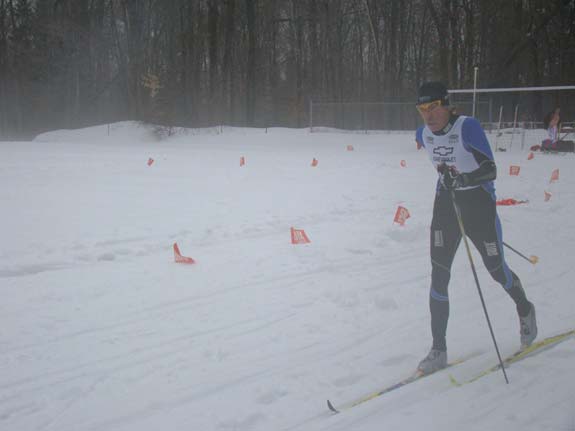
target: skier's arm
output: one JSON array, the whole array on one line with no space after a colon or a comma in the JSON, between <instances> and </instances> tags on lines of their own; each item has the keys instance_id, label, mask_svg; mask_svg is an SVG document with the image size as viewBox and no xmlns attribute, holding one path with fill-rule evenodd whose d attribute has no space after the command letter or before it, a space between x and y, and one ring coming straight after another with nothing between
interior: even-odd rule
<instances>
[{"instance_id":1,"label":"skier's arm","mask_svg":"<svg viewBox=\"0 0 575 431\"><path fill-rule=\"evenodd\" d=\"M479 122L473 118L466 118L462 128L462 138L465 148L472 153L479 166L476 170L462 174L462 187L475 186L485 182L495 180L497 175L497 171L492 152L488 141L484 131Z\"/></svg>"},{"instance_id":2,"label":"skier's arm","mask_svg":"<svg viewBox=\"0 0 575 431\"><path fill-rule=\"evenodd\" d=\"M478 169L465 173L458 173L454 167L443 164L438 166L438 171L440 175L440 182L447 190L476 186L488 181L493 181L496 177L496 167L493 161L486 161L482 162Z\"/></svg>"},{"instance_id":3,"label":"skier's arm","mask_svg":"<svg viewBox=\"0 0 575 431\"><path fill-rule=\"evenodd\" d=\"M421 147L425 147L424 143L423 142L423 135L422 137L423 131L423 127L419 127L416 131L416 137L415 139L418 146L418 150Z\"/></svg>"},{"instance_id":4,"label":"skier's arm","mask_svg":"<svg viewBox=\"0 0 575 431\"><path fill-rule=\"evenodd\" d=\"M492 181L496 179L497 173L496 167L495 163L491 160L485 160L481 162L479 168L469 173L463 174L466 178L466 186L474 186L488 181Z\"/></svg>"}]
</instances>

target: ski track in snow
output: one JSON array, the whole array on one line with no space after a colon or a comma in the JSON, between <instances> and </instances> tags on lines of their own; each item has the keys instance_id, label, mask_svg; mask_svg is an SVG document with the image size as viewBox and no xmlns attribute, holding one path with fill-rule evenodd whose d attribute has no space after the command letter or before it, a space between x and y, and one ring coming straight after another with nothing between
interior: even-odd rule
<instances>
[{"instance_id":1,"label":"ski track in snow","mask_svg":"<svg viewBox=\"0 0 575 431\"><path fill-rule=\"evenodd\" d=\"M327 412L326 398L343 403L396 382L410 373L430 346L428 306L429 271L428 242L435 175L425 154L416 151L411 134L318 134L274 128L269 131L233 129L187 134L161 143L149 142L143 130L126 123L112 126L110 136L102 138L102 128L53 133L30 143L1 143L5 150L0 198L6 205L1 226L0 275L2 329L0 335L0 430L20 431L147 430L276 430L483 429L507 430L570 429L575 422L573 401L575 341L571 340L510 368L511 386L503 385L497 372L464 387L454 388L444 373L430 377L336 416ZM527 163L526 152L517 148L495 155L499 167L498 198L530 199L526 206L499 208L506 240L521 251L541 257L534 267L506 249L508 263L521 277L530 298L536 303L542 337L575 326L572 285L575 275L570 254L575 239L573 157L538 156ZM452 307L448 337L451 359L478 352L478 356L452 371L461 374L493 364L494 354L465 253L459 252L454 263L450 291ZM499 343L506 354L517 348L517 320L505 292L491 281L475 250L473 255ZM189 266L173 264L172 245L175 241L198 264ZM312 244L291 245L289 227L304 228ZM392 222L397 205L406 205L412 215L403 228ZM521 176L511 178L507 173L509 164L521 164ZM549 184L549 175L560 167L560 181ZM545 189L553 194L549 202L542 201ZM239 156L246 156L246 166L239 168ZM151 167L145 166L148 156L157 160ZM309 166L313 157L320 161L316 168ZM354 152L344 150L353 142Z\"/></svg>"}]
</instances>

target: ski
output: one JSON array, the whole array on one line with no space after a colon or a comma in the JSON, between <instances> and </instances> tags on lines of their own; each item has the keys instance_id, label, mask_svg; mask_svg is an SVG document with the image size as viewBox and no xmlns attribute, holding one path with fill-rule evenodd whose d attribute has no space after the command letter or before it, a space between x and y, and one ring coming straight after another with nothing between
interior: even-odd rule
<instances>
[{"instance_id":1,"label":"ski","mask_svg":"<svg viewBox=\"0 0 575 431\"><path fill-rule=\"evenodd\" d=\"M550 336L532 344L526 348L519 350L505 358L503 361L504 366L507 367L512 364L540 353L570 338L575 336L575 330L571 330L552 336ZM492 366L489 368L462 382L457 381L452 375L449 375L450 380L454 386L461 386L465 384L474 382L487 375L500 369L501 368L500 364Z\"/></svg>"},{"instance_id":2,"label":"ski","mask_svg":"<svg viewBox=\"0 0 575 431\"><path fill-rule=\"evenodd\" d=\"M454 366L459 364L470 358L466 357L450 363L444 368L433 373L424 374L419 371L417 371L410 376L402 380L383 389L371 393L346 404L336 407L334 405L328 398L327 405L330 411L334 413L339 413L344 410L347 410L400 388L428 376L435 374L453 366Z\"/></svg>"}]
</instances>

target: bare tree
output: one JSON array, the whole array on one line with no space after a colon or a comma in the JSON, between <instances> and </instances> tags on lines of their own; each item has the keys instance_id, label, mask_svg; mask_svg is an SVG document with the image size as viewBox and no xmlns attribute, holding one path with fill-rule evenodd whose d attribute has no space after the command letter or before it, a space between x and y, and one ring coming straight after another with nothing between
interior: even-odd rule
<instances>
[{"instance_id":1,"label":"bare tree","mask_svg":"<svg viewBox=\"0 0 575 431\"><path fill-rule=\"evenodd\" d=\"M50 128L73 127L126 119L144 120L168 125L203 126L220 124L305 126L308 99L351 101L412 100L417 87L423 80L443 79L452 87L466 87L473 82L473 66L480 66L482 82L487 86L540 85L569 83L575 71L575 3L571 0L548 2L536 0L353 0L0 0L0 135L5 136L23 135ZM388 110L385 117L396 124L397 112ZM570 101L556 100L569 109Z\"/></svg>"}]
</instances>

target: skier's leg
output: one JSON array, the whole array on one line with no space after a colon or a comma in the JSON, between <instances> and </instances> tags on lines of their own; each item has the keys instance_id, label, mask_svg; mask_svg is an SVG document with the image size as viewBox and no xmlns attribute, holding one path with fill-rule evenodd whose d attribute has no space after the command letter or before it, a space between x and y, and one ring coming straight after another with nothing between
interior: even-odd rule
<instances>
[{"instance_id":1,"label":"skier's leg","mask_svg":"<svg viewBox=\"0 0 575 431\"><path fill-rule=\"evenodd\" d=\"M469 215L467 233L482 256L483 262L494 280L501 284L515 303L520 322L521 340L521 345L530 345L537 335L537 328L534 305L527 298L519 278L507 265L504 255L501 224L497 214L495 202L489 198Z\"/></svg>"},{"instance_id":2,"label":"skier's leg","mask_svg":"<svg viewBox=\"0 0 575 431\"><path fill-rule=\"evenodd\" d=\"M466 233L480 253L485 266L495 281L502 285L506 291L516 304L519 315L524 316L530 311L531 305L527 299L519 277L510 269L505 261L501 225L496 209L496 203L487 192L478 193L470 211L468 206L465 221Z\"/></svg>"},{"instance_id":3,"label":"skier's leg","mask_svg":"<svg viewBox=\"0 0 575 431\"><path fill-rule=\"evenodd\" d=\"M447 192L436 196L430 234L430 252L432 268L429 304L431 315L431 328L433 339L433 349L446 351L446 333L449 314L448 286L450 279L451 266L461 238L451 200Z\"/></svg>"}]
</instances>

